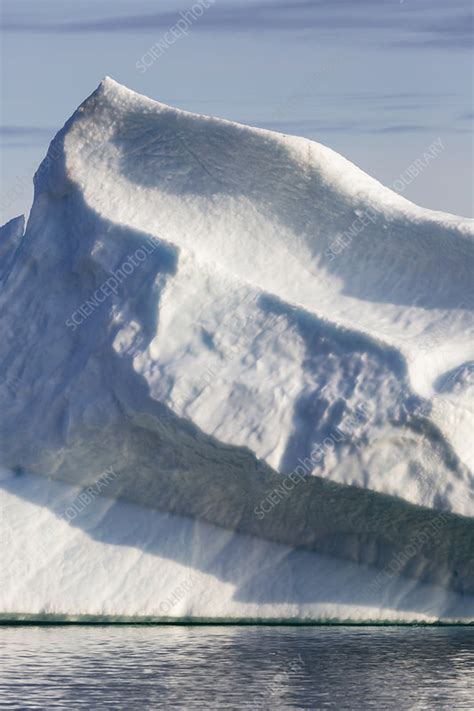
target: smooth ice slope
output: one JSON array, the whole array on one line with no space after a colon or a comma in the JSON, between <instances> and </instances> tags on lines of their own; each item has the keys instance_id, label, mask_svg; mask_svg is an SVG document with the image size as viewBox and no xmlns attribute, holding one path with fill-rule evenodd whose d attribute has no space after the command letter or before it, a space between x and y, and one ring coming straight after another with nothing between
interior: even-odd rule
<instances>
[{"instance_id":1,"label":"smooth ice slope","mask_svg":"<svg viewBox=\"0 0 474 711\"><path fill-rule=\"evenodd\" d=\"M315 550L311 561L330 555L340 569L360 563L382 571L423 532L429 540L398 568L403 585L437 584L464 594L474 592L472 439L473 343L472 279L474 256L472 221L418 208L375 181L333 151L314 142L188 113L154 102L106 78L57 135L35 179L35 200L24 236L21 221L11 222L0 232L0 344L1 382L0 464L84 486L92 484L111 466L117 475L102 494L189 518L271 543ZM77 613L66 597L54 609L64 615ZM295 572L295 605L305 579ZM130 594L130 615L145 613ZM10 482L10 493L22 497L23 490ZM443 535L432 533L441 519ZM261 616L282 616L265 608ZM46 603L39 595L37 611Z\"/></svg>"}]
</instances>

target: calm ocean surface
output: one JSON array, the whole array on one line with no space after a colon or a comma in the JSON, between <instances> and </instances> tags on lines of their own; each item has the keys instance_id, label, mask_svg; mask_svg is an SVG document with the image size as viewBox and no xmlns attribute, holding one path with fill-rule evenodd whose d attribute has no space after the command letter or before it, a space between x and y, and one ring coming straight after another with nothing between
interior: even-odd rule
<instances>
[{"instance_id":1,"label":"calm ocean surface","mask_svg":"<svg viewBox=\"0 0 474 711\"><path fill-rule=\"evenodd\" d=\"M26 709L324 709L428 709L474 709L474 628L446 627L441 628L319 627L231 627L103 626L1 627L0 708Z\"/></svg>"}]
</instances>

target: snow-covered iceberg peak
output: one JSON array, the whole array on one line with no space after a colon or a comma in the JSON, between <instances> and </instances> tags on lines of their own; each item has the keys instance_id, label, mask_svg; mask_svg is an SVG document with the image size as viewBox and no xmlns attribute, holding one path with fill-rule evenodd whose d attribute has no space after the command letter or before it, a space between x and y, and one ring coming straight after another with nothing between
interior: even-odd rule
<instances>
[{"instance_id":1,"label":"snow-covered iceberg peak","mask_svg":"<svg viewBox=\"0 0 474 711\"><path fill-rule=\"evenodd\" d=\"M152 234L191 253L200 261L211 263L244 282L327 319L394 344L409 356L414 384L425 395L432 394L434 379L461 359L471 357L469 301L473 252L473 221L419 208L373 179L334 151L315 142L182 111L145 98L107 78L76 112L57 141L64 145L64 158L54 162L55 169L41 172L36 189L58 195L71 183L78 187L88 205L106 220ZM435 339L437 354L425 345ZM456 349L446 346L455 340Z\"/></svg>"},{"instance_id":2,"label":"snow-covered iceberg peak","mask_svg":"<svg viewBox=\"0 0 474 711\"><path fill-rule=\"evenodd\" d=\"M422 546L400 568L400 573L455 589L474 591L474 569L465 554L474 539L474 496L470 439L472 424L473 305L470 292L474 260L473 221L419 208L386 188L339 155L316 142L182 111L140 96L107 77L57 134L35 177L35 198L25 234L20 220L5 226L0 234L0 361L3 371L0 466L57 478L74 486L92 486L107 471L114 471L102 494L272 541L380 568L443 516L443 542L428 554Z\"/></svg>"}]
</instances>

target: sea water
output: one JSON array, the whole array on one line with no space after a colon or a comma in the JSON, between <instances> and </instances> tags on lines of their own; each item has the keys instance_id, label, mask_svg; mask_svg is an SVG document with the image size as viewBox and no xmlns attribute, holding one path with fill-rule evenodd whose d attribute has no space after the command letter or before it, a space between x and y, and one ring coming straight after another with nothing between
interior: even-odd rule
<instances>
[{"instance_id":1,"label":"sea water","mask_svg":"<svg viewBox=\"0 0 474 711\"><path fill-rule=\"evenodd\" d=\"M0 708L42 709L353 709L381 711L385 709L474 709L474 628L465 627L237 626L70 626L1 626Z\"/></svg>"}]
</instances>

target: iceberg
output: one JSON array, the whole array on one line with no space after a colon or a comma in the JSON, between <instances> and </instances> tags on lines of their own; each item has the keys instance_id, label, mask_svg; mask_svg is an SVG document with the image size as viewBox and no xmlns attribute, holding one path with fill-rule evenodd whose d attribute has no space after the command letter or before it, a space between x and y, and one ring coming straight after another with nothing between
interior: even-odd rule
<instances>
[{"instance_id":1,"label":"iceberg","mask_svg":"<svg viewBox=\"0 0 474 711\"><path fill-rule=\"evenodd\" d=\"M0 479L2 572L0 619L182 620L467 622L474 621L474 455L472 446L474 377L473 220L420 208L370 177L335 152L316 142L179 110L139 95L107 77L58 132L34 178L35 196L26 227L21 216L0 229Z\"/></svg>"}]
</instances>

